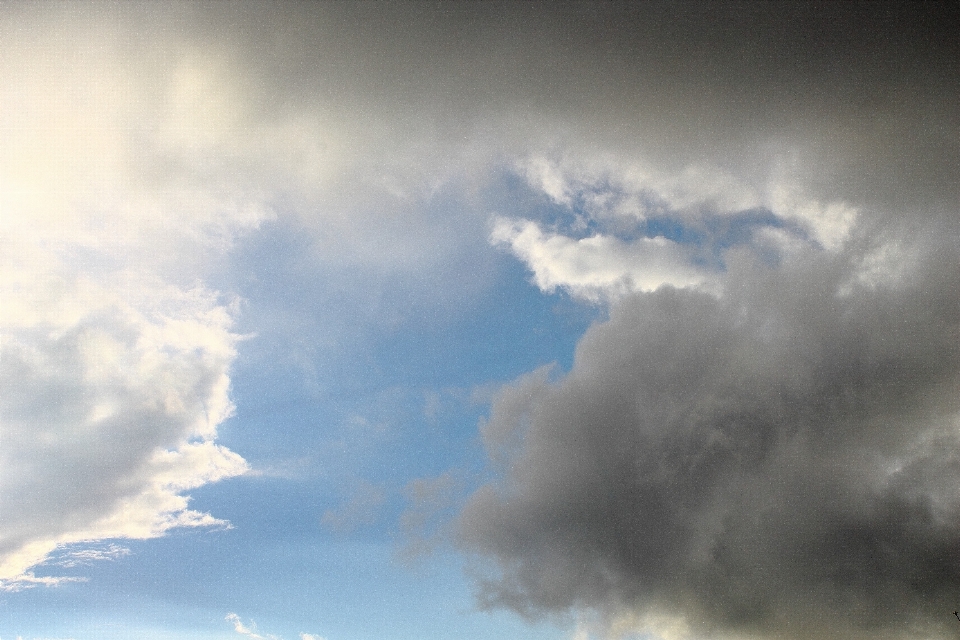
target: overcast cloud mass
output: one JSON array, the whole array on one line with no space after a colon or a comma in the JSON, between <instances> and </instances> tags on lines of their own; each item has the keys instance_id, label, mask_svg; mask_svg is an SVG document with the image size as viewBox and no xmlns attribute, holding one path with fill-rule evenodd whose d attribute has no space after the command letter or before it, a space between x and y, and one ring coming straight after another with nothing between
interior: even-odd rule
<instances>
[{"instance_id":1,"label":"overcast cloud mass","mask_svg":"<svg viewBox=\"0 0 960 640\"><path fill-rule=\"evenodd\" d=\"M613 3L16 4L0 6L0 588L0 633L105 637L37 622L76 609L69 597L96 601L97 619L130 620L102 604L125 579L77 569L144 562L157 637L443 637L526 632L530 638L955 638L960 589L960 16L957 4L726 3L622 5ZM407 539L443 566L431 599L372 560ZM478 607L552 621L555 627L461 627L460 583ZM159 544L188 529L207 532L182 543L193 564L174 580L162 569L178 555ZM396 613L425 598L446 628L427 632Z\"/></svg>"}]
</instances>

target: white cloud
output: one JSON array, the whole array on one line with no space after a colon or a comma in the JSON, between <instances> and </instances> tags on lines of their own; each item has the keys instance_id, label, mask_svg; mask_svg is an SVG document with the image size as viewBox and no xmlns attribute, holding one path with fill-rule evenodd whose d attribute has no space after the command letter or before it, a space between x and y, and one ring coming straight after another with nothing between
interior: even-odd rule
<instances>
[{"instance_id":1,"label":"white cloud","mask_svg":"<svg viewBox=\"0 0 960 640\"><path fill-rule=\"evenodd\" d=\"M553 291L559 286L579 297L591 300L637 291L652 291L663 285L679 287L695 286L709 282L709 274L691 265L682 246L664 238L644 238L631 242L626 242L611 236L597 235L581 239L545 232L534 221L497 219L490 238L495 243L504 244L533 271L535 284L545 291Z\"/></svg>"},{"instance_id":2,"label":"white cloud","mask_svg":"<svg viewBox=\"0 0 960 640\"><path fill-rule=\"evenodd\" d=\"M8 515L0 529L0 577L8 588L33 583L27 572L60 545L105 538L153 538L173 527L224 525L209 515L189 510L183 491L246 471L244 459L215 443L216 426L233 411L227 392L235 338L229 331L230 313L203 289L185 291L135 279L101 284L79 277L62 283L60 290L38 288L49 306L41 319L6 318L0 373L2 394L3 436L0 507ZM152 295L152 302L137 299Z\"/></svg>"},{"instance_id":3,"label":"white cloud","mask_svg":"<svg viewBox=\"0 0 960 640\"><path fill-rule=\"evenodd\" d=\"M256 625L251 622L250 627L244 624L237 614L233 613L228 613L225 619L231 623L238 634L246 636L254 640L280 640L277 636L270 634L264 636L257 633Z\"/></svg>"},{"instance_id":4,"label":"white cloud","mask_svg":"<svg viewBox=\"0 0 960 640\"><path fill-rule=\"evenodd\" d=\"M214 162L216 141L201 140L208 153L203 157L188 131L204 130L221 137L237 120L219 106L195 117L226 118L222 127L211 121L187 124L175 118L203 95L230 96L215 87L184 89L180 69L152 68L149 59L125 66L118 52L87 47L82 34L70 33L65 41L17 39L3 23L9 47L0 68L0 123L5 133L0 158L0 406L1 433L0 462L0 588L11 590L68 579L34 574L57 548L117 538L150 539L175 527L228 526L211 515L189 509L184 491L246 471L243 458L216 443L217 426L234 410L228 394L237 337L231 330L236 303L203 286L206 265L219 259L235 237L273 215L256 189L245 186L242 175L231 183L216 179L230 174ZM94 545L90 550L74 549L72 558L87 561L119 556Z\"/></svg>"},{"instance_id":5,"label":"white cloud","mask_svg":"<svg viewBox=\"0 0 960 640\"><path fill-rule=\"evenodd\" d=\"M730 215L761 208L767 209L783 221L801 225L823 248L833 251L838 250L848 238L858 216L858 209L841 200L813 198L801 184L799 172L779 167L767 178L737 174L706 162L690 164L680 170L671 171L654 168L639 159L586 153L574 160L570 154L554 161L542 155L533 155L518 163L518 169L531 186L542 191L556 203L570 207L579 204L586 215L597 220L621 218L642 220L652 216L667 214L690 223L708 212L717 215Z\"/></svg>"},{"instance_id":6,"label":"white cloud","mask_svg":"<svg viewBox=\"0 0 960 640\"><path fill-rule=\"evenodd\" d=\"M535 153L518 162L515 168L531 187L565 209L572 232L593 231L589 237L574 238L557 231L544 231L536 221L496 219L491 237L493 244L504 244L533 271L535 283L546 292L561 287L576 296L590 300L615 298L629 292L651 291L664 284L680 287L699 285L717 288L725 254L735 245L746 246L758 255L785 259L807 249L838 253L849 239L859 215L858 209L838 199L812 197L803 186L799 169L780 162L765 177L754 171L729 171L708 162L692 163L678 170L656 169L636 157L582 151L576 155L571 150L557 158ZM684 231L676 242L661 236L644 238L665 221ZM864 266L865 279L880 268L876 260ZM716 265L712 271L697 264L706 262ZM682 240L684 233L697 242Z\"/></svg>"},{"instance_id":7,"label":"white cloud","mask_svg":"<svg viewBox=\"0 0 960 640\"><path fill-rule=\"evenodd\" d=\"M226 614L225 619L232 624L236 633L254 640L280 640L280 637L272 634L261 635L258 631L256 624L251 621L248 625L243 623L242 619L235 613L230 613ZM301 632L299 635L299 640L326 640L322 636L308 633Z\"/></svg>"},{"instance_id":8,"label":"white cloud","mask_svg":"<svg viewBox=\"0 0 960 640\"><path fill-rule=\"evenodd\" d=\"M769 191L769 195L766 203L775 214L785 219L799 221L809 229L812 237L826 249L834 251L840 249L849 236L856 222L858 215L858 209L842 201L821 202L805 195L800 187L788 184L771 184Z\"/></svg>"},{"instance_id":9,"label":"white cloud","mask_svg":"<svg viewBox=\"0 0 960 640\"><path fill-rule=\"evenodd\" d=\"M718 214L729 214L761 206L764 202L756 190L741 178L708 163L690 164L680 171L659 170L641 159L583 152L575 154L570 153L558 159L552 159L540 154L534 154L520 161L517 168L531 186L541 190L556 203L569 206L581 200L587 213L595 217L624 217L641 219L667 211L690 215L697 214L698 208L707 205Z\"/></svg>"},{"instance_id":10,"label":"white cloud","mask_svg":"<svg viewBox=\"0 0 960 640\"><path fill-rule=\"evenodd\" d=\"M126 548L114 543L112 543L99 547L81 548L73 549L67 549L56 558L51 559L51 563L57 566L70 568L80 566L88 565L98 561L109 560L115 560L130 554L130 549Z\"/></svg>"}]
</instances>

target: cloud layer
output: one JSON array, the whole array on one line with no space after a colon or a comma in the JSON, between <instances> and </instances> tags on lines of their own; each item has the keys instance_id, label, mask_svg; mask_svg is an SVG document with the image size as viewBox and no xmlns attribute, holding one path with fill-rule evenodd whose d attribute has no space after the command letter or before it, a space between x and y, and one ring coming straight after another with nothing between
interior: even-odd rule
<instances>
[{"instance_id":1,"label":"cloud layer","mask_svg":"<svg viewBox=\"0 0 960 640\"><path fill-rule=\"evenodd\" d=\"M439 12L420 5L130 5L17 5L0 20L0 105L4 143L0 158L0 289L3 332L0 461L0 578L8 587L57 580L30 572L59 545L110 538L158 536L171 527L223 524L188 508L186 490L245 471L245 461L216 443L216 428L230 412L229 375L238 341L231 329L238 306L207 283L237 239L278 218L304 235L321 262L371 273L427 273L469 242L485 243L484 222L494 218L493 238L529 265L538 287L611 302L610 320L589 330L567 375L537 371L502 390L483 433L502 479L476 493L460 519L462 545L500 564L481 591L485 602L525 611L597 610L613 635L640 627L710 636L754 632L806 637L943 632L939 616L957 587L957 231L958 78L955 10L820 4L705 6L679 12L672 5L452 5ZM487 205L483 191L503 172L516 174L540 195L538 212L560 209L572 222ZM438 213L427 206L444 185L462 185L464 211ZM348 530L378 498L371 494L328 521ZM238 633L255 633L231 617Z\"/></svg>"}]
</instances>

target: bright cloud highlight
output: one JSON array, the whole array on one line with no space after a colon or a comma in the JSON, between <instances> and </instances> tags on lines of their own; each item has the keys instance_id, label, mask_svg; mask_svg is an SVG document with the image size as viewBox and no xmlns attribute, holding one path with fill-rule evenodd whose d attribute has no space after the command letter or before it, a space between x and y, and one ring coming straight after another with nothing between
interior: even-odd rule
<instances>
[{"instance_id":1,"label":"bright cloud highlight","mask_svg":"<svg viewBox=\"0 0 960 640\"><path fill-rule=\"evenodd\" d=\"M629 244L611 236L597 235L581 239L574 239L558 234L544 233L538 224L530 220L515 221L497 219L490 238L494 243L507 245L516 256L524 261L534 273L534 280L538 287L549 293L562 286L576 296L591 300L620 295L635 291L652 291L663 285L685 287L706 283L709 275L691 265L684 249L676 243L661 237L640 239Z\"/></svg>"},{"instance_id":2,"label":"bright cloud highlight","mask_svg":"<svg viewBox=\"0 0 960 640\"><path fill-rule=\"evenodd\" d=\"M0 70L4 151L0 156L0 332L0 514L0 586L10 591L37 584L58 584L63 578L36 575L36 569L58 548L109 539L155 538L176 527L228 526L223 520L188 508L187 490L246 472L247 462L216 442L217 428L231 414L230 373L238 337L231 332L237 302L203 286L204 269L240 234L272 216L254 191L195 180L197 165L173 178L182 162L210 162L209 149L197 149L175 133L198 128L177 118L178 104L210 92L210 86L181 91L184 73L157 68L144 79L103 51L86 47L82 28L65 42L52 38L38 44L48 55L38 56L12 36ZM169 182L157 183L159 164L166 162ZM111 556L74 550L87 561ZM222 130L205 121L198 127L216 133ZM72 46L77 56L63 55Z\"/></svg>"}]
</instances>

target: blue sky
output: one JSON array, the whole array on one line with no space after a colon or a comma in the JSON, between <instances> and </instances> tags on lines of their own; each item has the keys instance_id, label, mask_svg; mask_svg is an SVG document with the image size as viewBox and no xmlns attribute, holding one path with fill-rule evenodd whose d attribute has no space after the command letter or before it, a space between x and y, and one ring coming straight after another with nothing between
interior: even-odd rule
<instances>
[{"instance_id":1,"label":"blue sky","mask_svg":"<svg viewBox=\"0 0 960 640\"><path fill-rule=\"evenodd\" d=\"M960 580L960 314L956 39L948 29L957 12L948 6L773 4L547 4L397 3L73 4L0 4L0 536L0 639L395 640L413 639L664 640L954 637Z\"/></svg>"},{"instance_id":2,"label":"blue sky","mask_svg":"<svg viewBox=\"0 0 960 640\"><path fill-rule=\"evenodd\" d=\"M419 536L435 537L437 523L450 517L452 503L428 523L429 530L406 532L399 521L411 507L408 484L420 478L450 477L456 499L489 474L477 429L497 385L550 362L568 370L579 335L604 311L560 292L546 296L529 282L529 272L512 257L489 246L482 234L455 260L462 273L416 274L356 274L335 264L322 264L300 230L282 222L270 222L235 244L209 283L242 299L233 331L243 337L231 368L231 396L236 412L219 426L217 442L244 457L253 469L246 475L193 489L191 507L230 522L230 527L176 530L161 539L123 542L121 556L60 569L53 560L39 567L36 575L81 576L85 581L5 593L8 626L0 637L236 637L224 614L237 611L247 626L254 620L261 632L289 638L314 628L324 637L486 637L503 634L550 638L562 635L563 623L533 625L504 612L477 612L461 557L441 545L435 553L420 550ZM355 521L324 525L323 514L340 512L366 486L377 497ZM461 204L440 194L430 213L449 216Z\"/></svg>"}]
</instances>

